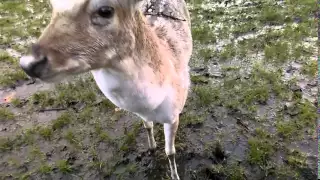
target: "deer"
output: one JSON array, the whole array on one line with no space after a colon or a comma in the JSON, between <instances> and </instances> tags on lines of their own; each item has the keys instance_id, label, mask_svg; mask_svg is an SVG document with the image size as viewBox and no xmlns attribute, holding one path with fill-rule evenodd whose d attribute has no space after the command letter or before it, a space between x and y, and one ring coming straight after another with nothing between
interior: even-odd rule
<instances>
[{"instance_id":1,"label":"deer","mask_svg":"<svg viewBox=\"0 0 320 180\"><path fill-rule=\"evenodd\" d=\"M182 0L58 0L50 0L50 7L52 8L50 21L41 33L35 43L31 44L29 52L20 58L19 63L23 71L30 77L46 83L60 82L67 77L79 75L87 72L91 73L98 87L104 95L108 99L117 107L135 114L142 119L143 125L147 132L148 138L148 149L154 150L157 146L154 136L153 123L163 124L165 139L165 152L168 159L172 179L179 180L176 161L175 139L179 124L179 117L186 103L190 85L189 62L191 58L193 46L192 42L191 21L186 1Z\"/></svg>"}]
</instances>

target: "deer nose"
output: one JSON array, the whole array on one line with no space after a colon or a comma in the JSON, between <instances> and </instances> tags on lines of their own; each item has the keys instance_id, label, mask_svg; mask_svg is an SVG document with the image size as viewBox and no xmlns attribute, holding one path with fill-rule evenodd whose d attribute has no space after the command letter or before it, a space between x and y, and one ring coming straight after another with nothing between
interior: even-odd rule
<instances>
[{"instance_id":1,"label":"deer nose","mask_svg":"<svg viewBox=\"0 0 320 180\"><path fill-rule=\"evenodd\" d=\"M31 47L32 56L25 56L20 59L20 65L23 70L31 77L36 78L40 78L42 73L44 70L48 62L48 59L43 52L44 52L40 45L38 44L33 44Z\"/></svg>"},{"instance_id":2,"label":"deer nose","mask_svg":"<svg viewBox=\"0 0 320 180\"><path fill-rule=\"evenodd\" d=\"M45 57L40 60L35 61L30 63L27 65L21 65L21 67L25 72L25 73L31 77L36 78L40 78L46 66L48 61L47 57Z\"/></svg>"}]
</instances>

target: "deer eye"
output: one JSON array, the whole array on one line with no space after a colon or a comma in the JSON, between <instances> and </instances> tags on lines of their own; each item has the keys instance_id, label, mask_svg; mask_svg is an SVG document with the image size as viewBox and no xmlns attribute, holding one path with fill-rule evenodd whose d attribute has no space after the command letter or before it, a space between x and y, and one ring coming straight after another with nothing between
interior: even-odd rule
<instances>
[{"instance_id":1,"label":"deer eye","mask_svg":"<svg viewBox=\"0 0 320 180\"><path fill-rule=\"evenodd\" d=\"M114 8L113 8L109 6L102 6L102 7L98 9L97 14L102 17L105 18L111 18L114 14Z\"/></svg>"}]
</instances>

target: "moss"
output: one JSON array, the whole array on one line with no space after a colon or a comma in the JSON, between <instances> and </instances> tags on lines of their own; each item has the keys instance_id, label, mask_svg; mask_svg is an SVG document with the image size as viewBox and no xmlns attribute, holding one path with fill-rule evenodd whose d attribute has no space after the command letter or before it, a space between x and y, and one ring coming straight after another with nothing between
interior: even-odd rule
<instances>
[{"instance_id":1,"label":"moss","mask_svg":"<svg viewBox=\"0 0 320 180\"><path fill-rule=\"evenodd\" d=\"M3 121L14 120L15 116L8 108L0 108L0 121Z\"/></svg>"}]
</instances>

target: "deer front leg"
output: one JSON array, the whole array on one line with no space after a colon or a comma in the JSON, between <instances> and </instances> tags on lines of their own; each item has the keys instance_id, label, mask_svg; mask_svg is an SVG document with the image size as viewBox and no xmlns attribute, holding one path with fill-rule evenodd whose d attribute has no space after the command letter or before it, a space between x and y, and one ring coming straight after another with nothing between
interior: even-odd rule
<instances>
[{"instance_id":1,"label":"deer front leg","mask_svg":"<svg viewBox=\"0 0 320 180\"><path fill-rule=\"evenodd\" d=\"M171 172L171 178L174 180L178 180L180 179L178 174L175 160L175 156L176 152L175 147L175 136L178 128L179 122L179 118L177 118L173 124L169 124L165 123L164 125L165 143L165 151L168 158Z\"/></svg>"},{"instance_id":2,"label":"deer front leg","mask_svg":"<svg viewBox=\"0 0 320 180\"><path fill-rule=\"evenodd\" d=\"M143 121L144 125L144 126L147 130L148 134L148 139L149 149L153 150L155 149L157 145L156 146L156 142L154 138L153 123L152 121Z\"/></svg>"}]
</instances>

